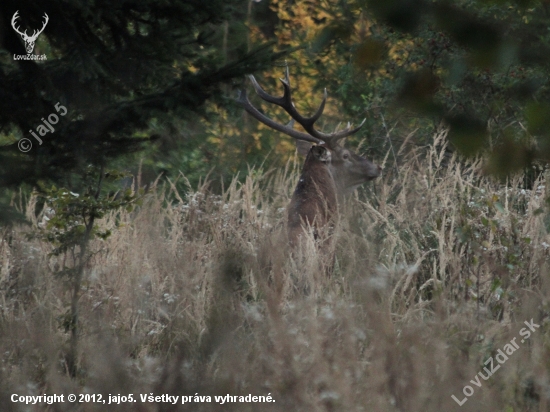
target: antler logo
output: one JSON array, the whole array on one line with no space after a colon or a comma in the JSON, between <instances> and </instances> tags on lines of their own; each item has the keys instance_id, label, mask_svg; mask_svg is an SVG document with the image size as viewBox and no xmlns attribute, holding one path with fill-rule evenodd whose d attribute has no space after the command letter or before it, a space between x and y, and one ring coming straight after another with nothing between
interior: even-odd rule
<instances>
[{"instance_id":1,"label":"antler logo","mask_svg":"<svg viewBox=\"0 0 550 412\"><path fill-rule=\"evenodd\" d=\"M30 36L27 35L26 30L22 33L16 25L16 21L18 18L18 11L16 11L12 18L11 24L14 30L21 36L25 43L25 47L28 55L32 53L34 49L36 40L38 36L42 33L47 24L49 20L48 14L44 13L44 18L45 20L41 29L39 30L34 30L33 34Z\"/></svg>"}]
</instances>

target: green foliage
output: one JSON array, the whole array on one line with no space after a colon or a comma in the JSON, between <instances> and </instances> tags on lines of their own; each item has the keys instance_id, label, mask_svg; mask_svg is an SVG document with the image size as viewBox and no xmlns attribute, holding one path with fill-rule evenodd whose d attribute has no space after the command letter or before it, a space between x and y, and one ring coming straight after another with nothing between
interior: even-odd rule
<instances>
[{"instance_id":1,"label":"green foliage","mask_svg":"<svg viewBox=\"0 0 550 412\"><path fill-rule=\"evenodd\" d=\"M330 97L337 99L343 110L337 117L333 112L326 115L329 123L367 118L366 126L357 139L367 138L372 152L383 157L394 144L408 136L412 130L419 129L414 143L428 145L434 132L442 124L450 129L449 137L455 149L468 156L484 153L489 155L487 170L503 177L537 162L550 159L550 129L547 124L547 106L550 99L547 68L550 61L549 36L547 28L550 11L545 3L528 2L463 0L458 2L390 0L386 2L362 0L348 2L326 1L316 4L306 0L291 3L274 0L272 8L280 19L275 34L281 44L300 48L289 61L294 76L301 79L298 88L310 96L327 86Z\"/></svg>"},{"instance_id":2,"label":"green foliage","mask_svg":"<svg viewBox=\"0 0 550 412\"><path fill-rule=\"evenodd\" d=\"M527 166L535 159L549 160L550 128L546 127L549 94L547 67L550 62L548 26L549 11L545 3L499 1L495 2L477 1L461 1L453 4L442 1L417 1L412 4L407 1L395 0L386 2L366 1L376 18L388 26L375 26L383 33L386 42L394 45L397 39L404 39L407 60L398 71L391 73L394 79L405 79L396 95L401 103L418 114L444 120L451 130L449 136L454 145L465 154L474 154L486 149L492 154L489 170L501 176ZM380 65L388 67L391 57Z\"/></svg>"},{"instance_id":3,"label":"green foliage","mask_svg":"<svg viewBox=\"0 0 550 412\"><path fill-rule=\"evenodd\" d=\"M42 237L54 246L52 253L55 256L72 251L73 256L75 248L85 249L85 244L96 237L105 240L112 234L111 229L103 229L96 223L98 219L102 219L109 212L123 209L130 212L138 201L138 195L129 188L111 195L103 193L103 178L107 181L118 181L126 175L116 171L109 171L103 174L103 171L93 167L89 167L84 176L82 183L85 188L82 193L75 193L66 188L58 188L54 186L43 190L42 197L47 208L50 216L46 216L46 222L43 228Z\"/></svg>"},{"instance_id":4,"label":"green foliage","mask_svg":"<svg viewBox=\"0 0 550 412\"><path fill-rule=\"evenodd\" d=\"M246 172L248 163L260 163L269 152L275 164L281 165L293 152L290 142L243 116L241 108L234 104L234 87L243 87L241 74L262 70L267 88L275 86L269 80L280 76L282 62L265 47L269 42L294 53L288 58L299 102L305 113L316 105L323 88L327 86L331 100L323 120L327 129L349 120L356 123L366 118L366 125L351 144L367 140L369 155L383 156L414 129L420 129L414 143L427 145L441 121L451 129L449 136L454 146L469 156L485 150L491 153L488 170L503 176L538 159L550 159L548 129L548 58L547 11L545 3L463 0L459 2L394 0L385 2L363 0L310 2L216 0L204 8L202 4L177 1L160 4L147 1L139 6L115 7L94 3L81 7L70 2L63 6L52 2L51 22L36 47L50 57L41 63L13 62L11 54L21 52L22 44L9 25L4 28L5 52L0 60L4 98L0 103L0 140L7 144L24 136L60 101L67 107L68 115L59 126L28 154L20 154L13 145L0 152L2 184L16 186L22 181L52 180L75 191L68 173L92 163L98 165L145 147L146 151L115 162L115 167L135 172L140 161L150 181L161 174L173 178L181 171L193 185L212 169L219 188L238 172ZM25 2L18 4L21 16L27 16L29 27L39 22L42 15ZM70 22L76 15L84 23L77 33ZM9 172L15 168L21 172L16 175Z\"/></svg>"},{"instance_id":5,"label":"green foliage","mask_svg":"<svg viewBox=\"0 0 550 412\"><path fill-rule=\"evenodd\" d=\"M70 286L71 296L70 307L61 318L61 324L67 332L71 331L71 346L66 355L67 367L71 376L75 377L78 373L78 358L77 354L80 328L79 323L79 302L85 266L93 254L89 249L90 242L97 238L103 241L108 239L112 232L112 228L102 228L97 222L102 219L110 212L119 212L124 209L129 213L139 198L131 189L123 190L112 195L105 192L105 183L112 181L118 182L125 175L115 170L105 172L103 167L88 166L82 176L79 186L84 188L81 193L75 193L65 188L58 188L54 186L43 190L42 195L45 206L41 236L45 240L54 246L51 255L55 256L64 255L63 264L56 272L57 276L67 278Z\"/></svg>"},{"instance_id":6,"label":"green foliage","mask_svg":"<svg viewBox=\"0 0 550 412\"><path fill-rule=\"evenodd\" d=\"M198 122L205 116L204 103L208 101L221 103L225 85L248 72L265 67L274 57L269 44L260 44L253 49L249 47L245 24L247 2L243 0L213 0L206 3L176 0L167 2L146 1L111 4L102 2L54 1L44 5L44 10L31 1L1 3L0 12L7 20L18 9L23 28L40 26L44 12L48 13L50 21L41 35L34 52L48 56L44 61L13 60L13 54L25 54L22 41L9 23L2 25L0 36L3 40L0 49L0 142L7 145L0 148L0 186L12 188L25 183L33 186L40 182L46 186L52 182L80 193L81 188L72 186L88 165L103 166L124 155L134 153L174 130L174 119L182 118ZM57 104L66 107L66 113L55 126L55 130L42 136L39 143L28 131L36 130L43 118L56 113ZM26 154L19 151L17 145L9 145L15 139L28 138L34 146ZM199 147L202 135L190 135L194 151Z\"/></svg>"}]
</instances>

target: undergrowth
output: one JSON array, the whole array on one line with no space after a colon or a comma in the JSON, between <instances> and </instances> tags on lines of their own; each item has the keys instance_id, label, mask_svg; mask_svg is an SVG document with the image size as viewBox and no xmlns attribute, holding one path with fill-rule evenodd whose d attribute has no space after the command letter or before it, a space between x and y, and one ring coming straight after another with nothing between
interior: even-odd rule
<instances>
[{"instance_id":1,"label":"undergrowth","mask_svg":"<svg viewBox=\"0 0 550 412\"><path fill-rule=\"evenodd\" d=\"M318 272L320 257L312 241L299 253L292 254L286 241L285 210L297 179L297 166L290 164L282 171L253 170L242 184L235 180L221 195L210 193L208 182L180 194L173 182L149 192L135 211L113 210L98 222L111 237L91 240L80 300L78 371L76 378L69 377L65 360L71 333L64 327L71 300L63 270L76 263L70 254L52 255L53 246L42 239L53 212L48 205L36 216L36 197L29 198L25 207L31 225L3 229L0 250L0 399L2 410L27 411L28 406L11 402L11 395L68 394L133 394L137 402L118 405L116 410L147 411L289 411L546 411L550 400L550 341L548 319L548 261L550 244L545 174L526 186L522 175L500 182L484 175L480 161L462 161L446 155L443 132L429 149L402 148L397 165L342 205L342 219L336 231L336 264L331 276ZM272 395L275 403L215 403L215 395ZM106 405L95 403L70 404L34 405L35 411L104 410ZM142 403L138 394L191 396L186 404ZM500 365L496 356L515 337L519 347ZM520 344L520 331L530 319L539 326ZM491 357L498 368L488 380L476 378L489 365ZM193 402L194 395L211 396L211 402Z\"/></svg>"}]
</instances>

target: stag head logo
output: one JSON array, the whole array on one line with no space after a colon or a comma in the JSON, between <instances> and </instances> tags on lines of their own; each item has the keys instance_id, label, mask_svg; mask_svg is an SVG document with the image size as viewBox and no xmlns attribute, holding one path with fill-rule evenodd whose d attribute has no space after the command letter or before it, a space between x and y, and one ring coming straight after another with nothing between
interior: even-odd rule
<instances>
[{"instance_id":1,"label":"stag head logo","mask_svg":"<svg viewBox=\"0 0 550 412\"><path fill-rule=\"evenodd\" d=\"M46 26L49 20L48 14L44 13L44 20L42 28L39 30L35 30L31 36L27 35L27 29L23 32L20 31L19 27L16 26L16 21L19 17L18 15L18 11L16 11L12 18L11 24L13 28L22 38L25 43L25 47L28 55L32 53L34 49L36 40L38 36L42 33Z\"/></svg>"}]
</instances>

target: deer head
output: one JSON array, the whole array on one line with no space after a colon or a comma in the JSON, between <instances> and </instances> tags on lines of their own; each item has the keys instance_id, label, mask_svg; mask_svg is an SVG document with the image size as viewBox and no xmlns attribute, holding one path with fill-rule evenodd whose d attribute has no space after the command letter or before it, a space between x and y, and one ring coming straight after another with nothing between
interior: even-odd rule
<instances>
[{"instance_id":1,"label":"deer head","mask_svg":"<svg viewBox=\"0 0 550 412\"><path fill-rule=\"evenodd\" d=\"M366 158L355 153L341 144L342 139L355 133L363 126L365 119L357 128L352 128L350 124L343 130L328 134L318 131L313 125L322 116L328 94L325 88L323 100L317 110L310 118L300 115L292 101L288 67L287 66L285 79L281 79L285 93L279 98L266 93L251 74L249 77L257 94L265 101L282 107L292 118L291 123L284 125L276 122L263 114L251 104L245 91L241 91L237 101L242 104L246 111L258 120L270 127L296 139L299 152L307 155L300 178L289 207L288 224L291 243L296 237L304 223L314 227L324 226L334 219L337 208L337 198L342 199L360 185L379 176L382 169ZM293 129L294 121L302 126L306 133Z\"/></svg>"},{"instance_id":2,"label":"deer head","mask_svg":"<svg viewBox=\"0 0 550 412\"><path fill-rule=\"evenodd\" d=\"M16 26L16 21L18 18L18 11L16 11L12 18L11 24L14 30L19 34L20 34L25 43L25 47L28 54L32 53L35 46L35 42L37 38L43 31L47 24L49 20L48 14L44 13L44 18L45 20L41 29L39 30L34 30L33 34L29 37L26 33L26 30L23 32L20 31L19 27Z\"/></svg>"},{"instance_id":3,"label":"deer head","mask_svg":"<svg viewBox=\"0 0 550 412\"><path fill-rule=\"evenodd\" d=\"M241 91L238 100L249 114L268 126L284 133L296 139L299 153L306 155L313 145L323 145L330 153L331 160L328 166L332 174L339 198L349 194L361 184L376 178L380 175L381 168L366 158L355 153L341 144L342 139L355 133L363 126L365 119L357 128L352 128L350 124L343 130L327 134L315 129L314 124L321 116L325 107L327 96L327 92L325 88L323 99L317 111L310 117L304 117L298 113L292 101L288 68L287 66L285 79L280 79L283 85L284 93L282 97L271 96L264 91L253 76L248 75L257 93L263 100L281 107L293 118L287 126L274 121L263 114L251 104L245 91ZM299 123L307 133L293 129L294 122Z\"/></svg>"}]
</instances>

